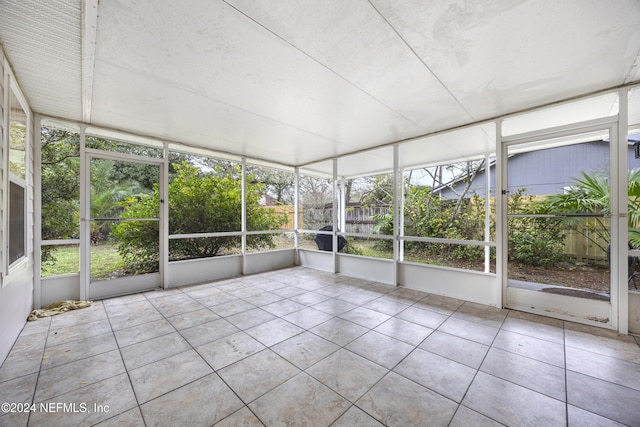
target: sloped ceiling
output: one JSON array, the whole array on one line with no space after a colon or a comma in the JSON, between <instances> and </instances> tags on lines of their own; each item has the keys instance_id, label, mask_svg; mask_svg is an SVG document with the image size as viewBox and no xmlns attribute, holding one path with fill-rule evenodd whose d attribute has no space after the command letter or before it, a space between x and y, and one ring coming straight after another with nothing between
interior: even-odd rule
<instances>
[{"instance_id":1,"label":"sloped ceiling","mask_svg":"<svg viewBox=\"0 0 640 427\"><path fill-rule=\"evenodd\" d=\"M277 0L193 0L186 2L150 0L47 0L0 0L0 42L33 110L43 114L275 162L290 165L300 165L426 134L640 80L640 0L562 0Z\"/></svg>"}]
</instances>

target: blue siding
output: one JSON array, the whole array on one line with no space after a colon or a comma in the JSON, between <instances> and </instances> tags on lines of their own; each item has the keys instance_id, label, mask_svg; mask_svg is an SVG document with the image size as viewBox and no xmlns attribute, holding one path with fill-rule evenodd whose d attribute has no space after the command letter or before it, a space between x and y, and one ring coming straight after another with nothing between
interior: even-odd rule
<instances>
[{"instance_id":1,"label":"blue siding","mask_svg":"<svg viewBox=\"0 0 640 427\"><path fill-rule=\"evenodd\" d=\"M523 187L527 195L545 195L562 193L564 188L574 183L574 178L580 178L582 170L589 174L598 171L609 171L609 143L605 141L596 141L588 144L584 143L522 153L511 156L508 161L508 191L514 192ZM480 172L476 176L468 194L484 197L485 193L484 183L485 179L485 172ZM633 147L629 145L628 158L628 169L640 168L640 159L635 159ZM495 197L495 164L490 167L490 195ZM458 198L449 188L441 190L442 198ZM457 191L462 191L465 183L460 183L455 186Z\"/></svg>"}]
</instances>

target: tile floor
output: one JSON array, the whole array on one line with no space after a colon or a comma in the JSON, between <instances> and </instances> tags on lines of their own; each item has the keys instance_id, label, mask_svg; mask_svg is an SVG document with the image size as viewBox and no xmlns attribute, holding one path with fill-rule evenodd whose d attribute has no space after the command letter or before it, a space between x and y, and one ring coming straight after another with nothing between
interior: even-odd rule
<instances>
[{"instance_id":1,"label":"tile floor","mask_svg":"<svg viewBox=\"0 0 640 427\"><path fill-rule=\"evenodd\" d=\"M302 268L294 268L171 290L150 292L96 302L92 307L28 323L0 370L0 402L37 403L32 412L0 413L0 426L42 425L159 426L304 426L424 426L566 426L640 426L640 340L601 329L452 299Z\"/></svg>"}]
</instances>

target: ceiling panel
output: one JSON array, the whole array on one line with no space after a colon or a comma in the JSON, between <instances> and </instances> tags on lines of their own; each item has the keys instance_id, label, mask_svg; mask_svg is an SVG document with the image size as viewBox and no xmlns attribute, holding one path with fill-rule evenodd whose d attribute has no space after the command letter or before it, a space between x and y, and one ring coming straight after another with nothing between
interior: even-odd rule
<instances>
[{"instance_id":1,"label":"ceiling panel","mask_svg":"<svg viewBox=\"0 0 640 427\"><path fill-rule=\"evenodd\" d=\"M56 116L77 120L82 120L81 85L81 1L52 0L44 2L18 0L3 0L0 4L0 41L32 110Z\"/></svg>"},{"instance_id":2,"label":"ceiling panel","mask_svg":"<svg viewBox=\"0 0 640 427\"><path fill-rule=\"evenodd\" d=\"M104 107L119 103L134 105L155 97L156 109L172 104L189 111L191 106L182 105L183 96L174 93L196 94L227 110L225 116L242 117L243 127L254 128L254 122L270 121L276 133L284 125L309 134L310 143L320 136L336 144L345 144L353 150L368 146L414 135L422 131L407 119L304 54L224 3L208 2L204 8L185 10L176 17L173 5L141 0L135 4L114 1L101 4L97 41L93 117L99 121ZM244 129L237 129L229 140L241 148L246 142ZM191 114L182 114L179 118L184 127L201 126L190 118ZM289 141L282 135L270 135L278 137L283 145L305 143L306 138ZM132 18L123 20L122 15L130 17L145 15L143 32ZM262 154L263 144L256 140L253 147L259 157L268 157L269 153ZM333 155L337 151L326 143L324 157ZM133 91L127 81L138 80ZM130 114L126 109L119 109L124 114ZM124 82L127 87L118 87Z\"/></svg>"},{"instance_id":3,"label":"ceiling panel","mask_svg":"<svg viewBox=\"0 0 640 427\"><path fill-rule=\"evenodd\" d=\"M287 0L257 3L251 0L226 0L245 14L343 78L408 119L421 129L423 133L468 122L470 118L463 108L417 56L411 50L397 33L367 0L333 0L319 2L315 0Z\"/></svg>"},{"instance_id":4,"label":"ceiling panel","mask_svg":"<svg viewBox=\"0 0 640 427\"><path fill-rule=\"evenodd\" d=\"M476 120L480 120L621 84L625 81L640 49L640 2L636 0L622 0L611 2L596 0L496 0L488 1L466 0L450 1L428 0L371 0L374 4Z\"/></svg>"},{"instance_id":5,"label":"ceiling panel","mask_svg":"<svg viewBox=\"0 0 640 427\"><path fill-rule=\"evenodd\" d=\"M82 51L91 52L91 38L82 36L82 17L96 12L79 0L0 0L0 42L34 112L80 121L83 117L82 78L93 83L88 87L91 124L288 165L302 165L424 135L637 81L640 75L640 0L485 0L296 0L193 0L181 3L153 0L107 0L98 2L95 62ZM462 138L453 144L438 137L410 143L404 151L410 162L439 161L488 151L483 138ZM390 161L385 155L355 156L345 170L354 174Z\"/></svg>"}]
</instances>

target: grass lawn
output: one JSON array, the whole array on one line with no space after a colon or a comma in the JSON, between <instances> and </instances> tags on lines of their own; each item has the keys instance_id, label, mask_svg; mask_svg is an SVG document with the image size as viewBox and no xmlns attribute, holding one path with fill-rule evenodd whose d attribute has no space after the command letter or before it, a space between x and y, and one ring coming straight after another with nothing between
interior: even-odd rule
<instances>
[{"instance_id":1,"label":"grass lawn","mask_svg":"<svg viewBox=\"0 0 640 427\"><path fill-rule=\"evenodd\" d=\"M117 250L116 245L105 243L91 246L91 276L92 280L102 280L122 276L122 271L124 268L124 263ZM41 275L45 277L57 275L79 273L79 246L62 246L55 249L53 255L57 260L53 263L49 263L42 266Z\"/></svg>"}]
</instances>

